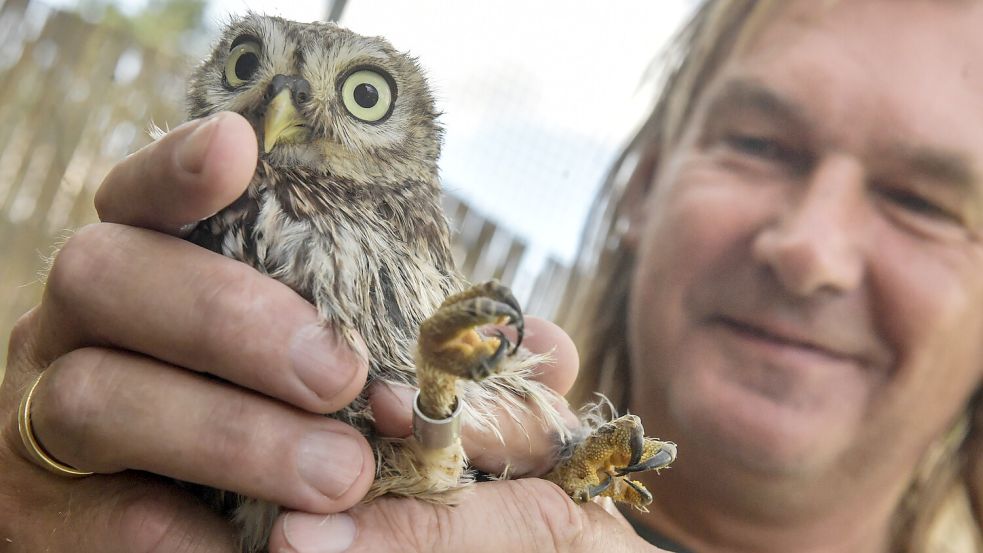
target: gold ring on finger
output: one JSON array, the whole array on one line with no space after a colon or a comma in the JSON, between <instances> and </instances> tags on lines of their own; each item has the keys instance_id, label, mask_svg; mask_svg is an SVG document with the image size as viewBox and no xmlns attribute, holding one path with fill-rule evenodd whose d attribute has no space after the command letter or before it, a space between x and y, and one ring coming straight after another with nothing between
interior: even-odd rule
<instances>
[{"instance_id":1,"label":"gold ring on finger","mask_svg":"<svg viewBox=\"0 0 983 553\"><path fill-rule=\"evenodd\" d=\"M82 471L58 461L45 451L38 441L34 433L31 421L31 403L35 391L44 373L42 372L32 383L21 400L18 415L18 427L24 445L31 458L48 471L63 477L78 478L95 474L92 472Z\"/></svg>"}]
</instances>

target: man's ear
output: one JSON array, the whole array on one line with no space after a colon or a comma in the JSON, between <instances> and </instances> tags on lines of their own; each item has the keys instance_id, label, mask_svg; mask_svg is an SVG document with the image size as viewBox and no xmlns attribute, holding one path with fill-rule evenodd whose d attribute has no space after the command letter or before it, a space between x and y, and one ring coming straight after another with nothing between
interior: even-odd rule
<instances>
[{"instance_id":1,"label":"man's ear","mask_svg":"<svg viewBox=\"0 0 983 553\"><path fill-rule=\"evenodd\" d=\"M627 182L626 187L621 199L621 212L618 225L621 245L633 252L637 250L647 218L648 212L646 205L657 169L660 150L655 144L651 144L643 150L640 158Z\"/></svg>"}]
</instances>

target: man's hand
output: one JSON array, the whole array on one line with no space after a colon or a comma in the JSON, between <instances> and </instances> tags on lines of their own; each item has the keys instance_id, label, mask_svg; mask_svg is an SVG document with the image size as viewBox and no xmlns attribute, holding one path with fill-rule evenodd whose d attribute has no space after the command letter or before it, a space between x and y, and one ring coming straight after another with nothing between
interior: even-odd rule
<instances>
[{"instance_id":1,"label":"man's hand","mask_svg":"<svg viewBox=\"0 0 983 553\"><path fill-rule=\"evenodd\" d=\"M644 542L612 506L606 509L595 503L580 505L573 503L558 486L537 479L480 483L455 507L438 506L410 499L384 499L357 507L348 512L329 516L292 513L281 519L274 528L271 550L280 553L354 553L392 551L407 553L549 553L554 552L589 553L651 553L662 551Z\"/></svg>"},{"instance_id":2,"label":"man's hand","mask_svg":"<svg viewBox=\"0 0 983 553\"><path fill-rule=\"evenodd\" d=\"M83 228L63 246L52 268L41 304L21 318L11 334L6 373L0 391L0 467L0 550L15 552L236 552L232 525L206 509L171 478L234 491L312 513L336 513L357 504L371 484L375 469L369 444L356 430L323 415L349 404L363 389L367 372L366 351L351 351L331 328L323 328L313 307L285 286L242 264L181 240L190 225L222 209L241 195L253 174L257 157L256 135L243 118L229 113L186 124L118 164L104 181L95 199L102 223ZM33 430L44 449L60 462L99 474L76 480L53 475L36 465L23 447L17 427L17 406L27 389L43 370L32 404ZM372 396L379 425L397 436L408 425L402 402L408 390L385 391ZM533 431L529 441L516 441L518 452L496 451L486 455L480 466L493 472L548 438ZM541 379L564 390L577 374L576 356L564 355L554 367L544 367ZM569 339L562 332L537 347L570 352ZM552 325L532 323L529 331L547 337L558 331ZM522 434L514 421L505 421L506 435ZM465 437L480 445L481 437Z\"/></svg>"},{"instance_id":3,"label":"man's hand","mask_svg":"<svg viewBox=\"0 0 983 553\"><path fill-rule=\"evenodd\" d=\"M20 319L11 336L7 369L0 395L0 411L5 415L0 448L0 539L5 551L235 552L231 527L164 476L235 491L313 512L336 512L353 506L370 486L375 468L368 443L356 430L322 415L348 404L363 388L367 371L366 353L349 350L330 328L321 327L315 309L288 288L241 264L186 242L177 236L190 224L217 211L238 197L250 181L257 158L256 136L246 121L235 114L188 123L121 162L106 178L96 198L102 223L83 228L64 245L53 265L41 304ZM45 373L32 402L33 430L45 450L62 463L100 474L76 481L49 474L29 460L17 430L16 412L21 396L41 371Z\"/></svg>"}]
</instances>

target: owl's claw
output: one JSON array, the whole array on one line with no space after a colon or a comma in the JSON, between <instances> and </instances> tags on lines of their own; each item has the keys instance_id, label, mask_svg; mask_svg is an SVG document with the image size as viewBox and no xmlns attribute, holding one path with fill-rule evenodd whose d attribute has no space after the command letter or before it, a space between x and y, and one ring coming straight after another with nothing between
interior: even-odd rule
<instances>
[{"instance_id":1,"label":"owl's claw","mask_svg":"<svg viewBox=\"0 0 983 553\"><path fill-rule=\"evenodd\" d=\"M666 468L674 461L676 454L675 444L645 437L641 423L637 416L626 415L601 426L574 448L570 457L559 463L545 478L559 485L575 500L582 502L599 495L609 497L642 510L652 501L651 493L640 483L627 477L629 473Z\"/></svg>"},{"instance_id":2,"label":"owl's claw","mask_svg":"<svg viewBox=\"0 0 983 553\"><path fill-rule=\"evenodd\" d=\"M494 373L506 353L511 355L516 352L524 337L524 319L517 301L509 289L496 281L489 281L447 298L438 311L421 325L418 344L420 356L427 366L449 375L476 380L480 380ZM475 328L489 324L506 324L515 327L517 332L516 344L512 344L501 330L496 330L494 336L488 337L478 333Z\"/></svg>"},{"instance_id":3,"label":"owl's claw","mask_svg":"<svg viewBox=\"0 0 983 553\"><path fill-rule=\"evenodd\" d=\"M610 488L614 481L614 478L609 475L607 479L600 484L588 488L586 492L586 496L585 500L594 498L598 496Z\"/></svg>"},{"instance_id":4,"label":"owl's claw","mask_svg":"<svg viewBox=\"0 0 983 553\"><path fill-rule=\"evenodd\" d=\"M517 339L510 354L514 354L523 341L525 328L522 308L509 287L494 279L475 285L461 293L450 296L443 301L442 308L469 299L483 297L505 305L510 309L502 309L500 315L504 317L504 321L499 321L516 328Z\"/></svg>"},{"instance_id":5,"label":"owl's claw","mask_svg":"<svg viewBox=\"0 0 983 553\"><path fill-rule=\"evenodd\" d=\"M640 510L645 511L645 507L653 502L653 497L649 491L639 482L624 477L621 481L628 486L622 489L619 495L615 496L615 500L630 504Z\"/></svg>"},{"instance_id":6,"label":"owl's claw","mask_svg":"<svg viewBox=\"0 0 983 553\"><path fill-rule=\"evenodd\" d=\"M489 281L447 298L432 316L421 324L417 347L417 373L421 394L420 406L429 417L440 418L447 416L456 401L456 380L463 378L478 381L487 378L498 371L505 356L515 354L524 336L524 321L520 307L509 289L496 281ZM501 330L495 330L494 335L487 336L478 332L478 328L490 324L515 326L517 333L517 342L513 345Z\"/></svg>"},{"instance_id":7,"label":"owl's claw","mask_svg":"<svg viewBox=\"0 0 983 553\"><path fill-rule=\"evenodd\" d=\"M510 316L506 322L510 325L515 326L517 334L517 339L509 355L514 355L523 342L524 334L524 319L521 307L509 288L501 284L497 281L493 280L486 283L492 293L502 302L511 307L516 316Z\"/></svg>"},{"instance_id":8,"label":"owl's claw","mask_svg":"<svg viewBox=\"0 0 983 553\"><path fill-rule=\"evenodd\" d=\"M516 342L509 353L510 356L515 354L523 341L524 335L524 320L520 311L517 318L509 317L505 320L507 324L516 328L517 336ZM501 331L495 331L503 340L508 341L507 339Z\"/></svg>"},{"instance_id":9,"label":"owl's claw","mask_svg":"<svg viewBox=\"0 0 983 553\"><path fill-rule=\"evenodd\" d=\"M666 467L674 461L675 451L671 453L666 450L660 450L656 455L644 462L634 464L617 470L615 474L621 476L636 472L642 472L650 470L659 470Z\"/></svg>"},{"instance_id":10,"label":"owl's claw","mask_svg":"<svg viewBox=\"0 0 983 553\"><path fill-rule=\"evenodd\" d=\"M502 331L496 330L499 342L499 344L495 351L488 357L480 358L478 362L470 367L470 373L472 380L482 380L492 374L511 344Z\"/></svg>"}]
</instances>

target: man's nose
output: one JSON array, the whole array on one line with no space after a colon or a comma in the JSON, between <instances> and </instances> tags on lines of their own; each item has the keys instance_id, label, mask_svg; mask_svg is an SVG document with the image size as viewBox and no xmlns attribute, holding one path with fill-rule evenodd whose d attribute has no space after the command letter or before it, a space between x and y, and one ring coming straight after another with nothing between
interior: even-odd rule
<instances>
[{"instance_id":1,"label":"man's nose","mask_svg":"<svg viewBox=\"0 0 983 553\"><path fill-rule=\"evenodd\" d=\"M752 247L754 257L771 268L779 280L789 291L802 296L808 296L824 289L835 291L848 291L857 287L863 278L864 264L862 242L865 219L862 208L865 204L865 172L862 164L852 157L831 154L819 160L802 185L803 189L791 195L792 200L781 209L777 218L757 234Z\"/></svg>"}]
</instances>

